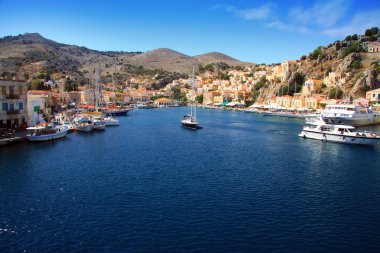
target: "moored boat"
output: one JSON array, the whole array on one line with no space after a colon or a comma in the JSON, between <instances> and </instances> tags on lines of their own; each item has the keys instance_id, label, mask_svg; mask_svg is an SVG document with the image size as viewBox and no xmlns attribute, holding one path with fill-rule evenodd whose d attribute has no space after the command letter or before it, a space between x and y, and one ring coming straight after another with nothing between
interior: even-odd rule
<instances>
[{"instance_id":1,"label":"moored boat","mask_svg":"<svg viewBox=\"0 0 380 253\"><path fill-rule=\"evenodd\" d=\"M91 121L88 118L84 117L74 121L77 130L83 132L89 132L93 130L93 126Z\"/></svg>"},{"instance_id":2,"label":"moored boat","mask_svg":"<svg viewBox=\"0 0 380 253\"><path fill-rule=\"evenodd\" d=\"M314 139L323 141L343 143L361 145L365 145L372 146L380 143L380 137L373 133L365 131L356 131L355 127L347 125L339 125L327 124L321 119L317 121L308 121L306 126L303 127L302 131L299 135L299 137Z\"/></svg>"},{"instance_id":3,"label":"moored boat","mask_svg":"<svg viewBox=\"0 0 380 253\"><path fill-rule=\"evenodd\" d=\"M105 130L106 126L105 120L101 117L94 117L93 120L93 129L96 130Z\"/></svg>"},{"instance_id":4,"label":"moored boat","mask_svg":"<svg viewBox=\"0 0 380 253\"><path fill-rule=\"evenodd\" d=\"M31 127L27 128L28 133L25 137L30 141L45 141L57 139L64 137L65 137L68 131L67 127L63 125L56 126L50 125L41 125L39 126Z\"/></svg>"},{"instance_id":5,"label":"moored boat","mask_svg":"<svg viewBox=\"0 0 380 253\"><path fill-rule=\"evenodd\" d=\"M368 108L361 106L350 104L341 104L339 105L327 105L325 110L321 114L324 121L333 124L344 124L354 126L366 126L371 125L380 124L380 112L375 112Z\"/></svg>"}]
</instances>

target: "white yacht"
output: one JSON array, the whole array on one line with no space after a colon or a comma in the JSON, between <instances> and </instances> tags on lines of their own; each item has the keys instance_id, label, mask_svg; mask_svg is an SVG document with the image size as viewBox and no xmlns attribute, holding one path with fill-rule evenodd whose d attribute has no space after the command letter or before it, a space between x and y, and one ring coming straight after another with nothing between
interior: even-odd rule
<instances>
[{"instance_id":1,"label":"white yacht","mask_svg":"<svg viewBox=\"0 0 380 253\"><path fill-rule=\"evenodd\" d=\"M54 125L41 125L33 127L29 127L27 128L28 134L27 132L26 138L30 141L45 141L52 140L65 137L68 131L68 128L64 125L52 126Z\"/></svg>"},{"instance_id":2,"label":"white yacht","mask_svg":"<svg viewBox=\"0 0 380 253\"><path fill-rule=\"evenodd\" d=\"M307 121L308 126L304 126L302 131L299 135L299 137L314 139L324 141L343 143L362 145L367 145L371 146L380 143L380 137L373 133L364 131L364 132L355 131L355 127L346 125L337 125L327 124L321 119L317 121Z\"/></svg>"},{"instance_id":3,"label":"white yacht","mask_svg":"<svg viewBox=\"0 0 380 253\"><path fill-rule=\"evenodd\" d=\"M335 124L344 124L354 126L364 126L371 125L380 124L380 112L374 112L369 108L364 107L351 104L341 104L337 105L327 105L325 110L320 114L325 122Z\"/></svg>"}]
</instances>

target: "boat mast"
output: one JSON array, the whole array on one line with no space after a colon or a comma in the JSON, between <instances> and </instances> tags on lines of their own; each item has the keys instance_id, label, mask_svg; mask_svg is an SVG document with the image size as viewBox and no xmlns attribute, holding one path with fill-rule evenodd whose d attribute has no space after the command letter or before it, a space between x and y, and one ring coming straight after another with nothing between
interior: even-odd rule
<instances>
[{"instance_id":1,"label":"boat mast","mask_svg":"<svg viewBox=\"0 0 380 253\"><path fill-rule=\"evenodd\" d=\"M95 111L98 111L99 109L99 103L100 105L99 98L100 93L99 76L99 66L97 66L95 70Z\"/></svg>"},{"instance_id":2,"label":"boat mast","mask_svg":"<svg viewBox=\"0 0 380 253\"><path fill-rule=\"evenodd\" d=\"M191 79L192 84L192 88L194 92L194 96L196 95L195 88L195 67L193 66L192 78ZM196 119L196 113L195 100L195 96L192 104L192 108L191 108L192 110L191 115L193 115L193 110L194 112L194 119ZM194 110L193 108L194 106Z\"/></svg>"}]
</instances>

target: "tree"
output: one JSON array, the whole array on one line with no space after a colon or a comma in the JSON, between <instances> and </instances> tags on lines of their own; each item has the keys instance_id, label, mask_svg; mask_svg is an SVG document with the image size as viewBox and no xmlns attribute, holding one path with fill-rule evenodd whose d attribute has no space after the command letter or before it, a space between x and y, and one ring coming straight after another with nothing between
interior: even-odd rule
<instances>
[{"instance_id":1,"label":"tree","mask_svg":"<svg viewBox=\"0 0 380 253\"><path fill-rule=\"evenodd\" d=\"M34 90L43 90L45 89L45 85L44 87L43 82L38 79L34 78L33 80L32 78L31 85L31 89Z\"/></svg>"},{"instance_id":2,"label":"tree","mask_svg":"<svg viewBox=\"0 0 380 253\"><path fill-rule=\"evenodd\" d=\"M201 103L202 105L204 98L203 94L199 94L201 95L196 96L195 100L197 103Z\"/></svg>"},{"instance_id":3,"label":"tree","mask_svg":"<svg viewBox=\"0 0 380 253\"><path fill-rule=\"evenodd\" d=\"M301 56L300 60L306 60L306 55L302 55L304 56Z\"/></svg>"},{"instance_id":4,"label":"tree","mask_svg":"<svg viewBox=\"0 0 380 253\"><path fill-rule=\"evenodd\" d=\"M345 41L351 41L352 40L352 36L350 35L348 35L345 39Z\"/></svg>"},{"instance_id":5,"label":"tree","mask_svg":"<svg viewBox=\"0 0 380 253\"><path fill-rule=\"evenodd\" d=\"M370 37L368 36L377 35L379 32L379 28L377 27L373 27L371 28L366 30L365 32L365 36Z\"/></svg>"},{"instance_id":6,"label":"tree","mask_svg":"<svg viewBox=\"0 0 380 253\"><path fill-rule=\"evenodd\" d=\"M219 78L223 80L229 80L230 77L231 76L226 73L220 73Z\"/></svg>"},{"instance_id":7,"label":"tree","mask_svg":"<svg viewBox=\"0 0 380 253\"><path fill-rule=\"evenodd\" d=\"M346 48L344 48L342 54L342 58L344 58L348 55L354 52L360 52L362 51L362 47L361 47L359 42L356 42L354 43L350 46Z\"/></svg>"},{"instance_id":8,"label":"tree","mask_svg":"<svg viewBox=\"0 0 380 253\"><path fill-rule=\"evenodd\" d=\"M358 36L359 35L355 34L351 36L351 39L354 40L358 40Z\"/></svg>"},{"instance_id":9,"label":"tree","mask_svg":"<svg viewBox=\"0 0 380 253\"><path fill-rule=\"evenodd\" d=\"M320 46L311 53L310 54L309 56L311 60L315 60L319 57L318 56L322 54L322 50L323 48L324 47Z\"/></svg>"},{"instance_id":10,"label":"tree","mask_svg":"<svg viewBox=\"0 0 380 253\"><path fill-rule=\"evenodd\" d=\"M330 95L328 95L330 99L334 98L337 99L341 99L343 94L343 90L340 90L342 89L336 87L332 87L331 89L330 87L329 94Z\"/></svg>"}]
</instances>

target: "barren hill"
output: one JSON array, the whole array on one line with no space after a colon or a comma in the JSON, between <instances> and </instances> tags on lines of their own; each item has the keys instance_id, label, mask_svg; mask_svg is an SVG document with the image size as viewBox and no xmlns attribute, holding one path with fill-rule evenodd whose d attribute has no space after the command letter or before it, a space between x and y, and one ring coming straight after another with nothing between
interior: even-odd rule
<instances>
[{"instance_id":1,"label":"barren hill","mask_svg":"<svg viewBox=\"0 0 380 253\"><path fill-rule=\"evenodd\" d=\"M208 53L196 56L193 58L197 59L200 64L205 65L213 63L222 62L227 63L227 64L232 66L239 65L244 65L246 64L229 56L218 52L210 52L212 53Z\"/></svg>"},{"instance_id":2,"label":"barren hill","mask_svg":"<svg viewBox=\"0 0 380 253\"><path fill-rule=\"evenodd\" d=\"M239 65L243 63L220 53L213 53L192 57L170 49L162 48L146 52L98 51L78 46L59 43L45 38L37 33L26 33L26 34L15 36L7 36L0 39L0 70L2 75L9 74L20 77L33 75L41 71L47 71L51 73L57 73L77 77L89 77L89 73L93 70L95 65L99 64L104 72L113 72L115 67L118 72L124 69L131 69L129 66L151 70L156 69L169 72L190 73L193 66L214 62L224 62L230 65Z\"/></svg>"}]
</instances>

